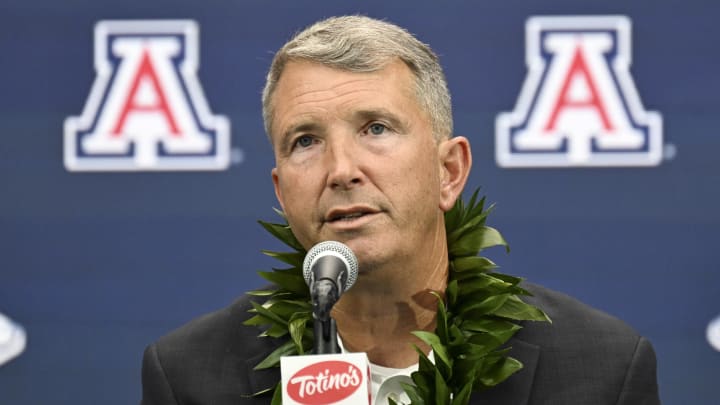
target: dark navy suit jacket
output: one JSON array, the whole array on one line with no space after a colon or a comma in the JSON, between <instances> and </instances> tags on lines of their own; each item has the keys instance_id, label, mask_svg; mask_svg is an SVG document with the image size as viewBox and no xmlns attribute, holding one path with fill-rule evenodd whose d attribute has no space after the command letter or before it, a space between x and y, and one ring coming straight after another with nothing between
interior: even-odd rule
<instances>
[{"instance_id":1,"label":"dark navy suit jacket","mask_svg":"<svg viewBox=\"0 0 720 405\"><path fill-rule=\"evenodd\" d=\"M524 300L543 309L553 320L552 324L544 322L525 322L522 329L510 340L511 356L521 361L525 367L495 388L473 395L469 403L479 405L657 405L659 400L656 374L656 358L651 344L623 322L567 296L533 284L524 284L525 288L535 295ZM283 342L273 338L258 338L259 329L241 324L248 316L249 298L244 296L228 307L194 320L150 345L144 353L142 374L143 394L142 405L171 404L185 405L198 404L208 405L269 404L271 396L249 397L253 393L272 387L279 381L279 369L254 371L252 367Z\"/></svg>"}]
</instances>

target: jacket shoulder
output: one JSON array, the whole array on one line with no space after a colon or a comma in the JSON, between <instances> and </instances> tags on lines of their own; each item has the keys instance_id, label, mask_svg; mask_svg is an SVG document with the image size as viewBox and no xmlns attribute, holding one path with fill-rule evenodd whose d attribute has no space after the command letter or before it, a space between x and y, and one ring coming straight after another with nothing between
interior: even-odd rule
<instances>
[{"instance_id":1,"label":"jacket shoulder","mask_svg":"<svg viewBox=\"0 0 720 405\"><path fill-rule=\"evenodd\" d=\"M278 339L257 337L262 331L259 327L247 326L242 323L253 315L248 312L252 307L251 301L256 298L244 295L228 306L195 319L162 337L146 350L144 369L151 355L156 365L153 369L160 369L175 397L190 403L205 403L210 398L219 403L256 403L248 396L273 386L279 381L279 373L277 369L253 371L254 367L280 344ZM143 385L150 380L143 371Z\"/></svg>"},{"instance_id":2,"label":"jacket shoulder","mask_svg":"<svg viewBox=\"0 0 720 405\"><path fill-rule=\"evenodd\" d=\"M570 403L607 404L624 403L617 400L629 391L639 392L650 401L637 403L657 404L656 362L654 352L649 342L624 321L592 307L562 293L532 284L523 285L534 296L524 298L525 301L542 309L548 314L553 322L525 322L514 339L536 346L538 350L537 365L534 371L535 379L532 395L533 403L550 403L561 404Z\"/></svg>"},{"instance_id":3,"label":"jacket shoulder","mask_svg":"<svg viewBox=\"0 0 720 405\"><path fill-rule=\"evenodd\" d=\"M547 313L553 323L529 323L528 328L548 326L547 330L543 330L543 335L556 339L568 340L575 338L579 334L585 336L595 335L601 338L616 339L628 339L634 342L639 336L638 332L626 323L618 318L588 305L563 293L534 284L526 283L522 286L530 292L532 296L523 298L523 300L540 308Z\"/></svg>"},{"instance_id":4,"label":"jacket shoulder","mask_svg":"<svg viewBox=\"0 0 720 405\"><path fill-rule=\"evenodd\" d=\"M226 307L206 314L192 320L160 338L157 343L161 347L187 347L207 348L239 339L244 339L255 337L260 333L259 329L243 325L244 321L250 318L248 311L251 307L251 296L244 295Z\"/></svg>"}]
</instances>

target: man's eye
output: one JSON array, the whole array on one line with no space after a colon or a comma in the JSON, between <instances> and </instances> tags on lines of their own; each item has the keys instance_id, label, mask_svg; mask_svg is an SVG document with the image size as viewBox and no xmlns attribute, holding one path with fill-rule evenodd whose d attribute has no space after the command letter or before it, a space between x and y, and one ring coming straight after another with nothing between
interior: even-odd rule
<instances>
[{"instance_id":1,"label":"man's eye","mask_svg":"<svg viewBox=\"0 0 720 405\"><path fill-rule=\"evenodd\" d=\"M368 128L368 132L374 135L380 135L384 133L387 128L385 125L378 123L372 123Z\"/></svg>"},{"instance_id":2,"label":"man's eye","mask_svg":"<svg viewBox=\"0 0 720 405\"><path fill-rule=\"evenodd\" d=\"M296 139L294 145L302 148L306 148L312 145L313 141L312 137L311 137L307 135L303 135Z\"/></svg>"}]
</instances>

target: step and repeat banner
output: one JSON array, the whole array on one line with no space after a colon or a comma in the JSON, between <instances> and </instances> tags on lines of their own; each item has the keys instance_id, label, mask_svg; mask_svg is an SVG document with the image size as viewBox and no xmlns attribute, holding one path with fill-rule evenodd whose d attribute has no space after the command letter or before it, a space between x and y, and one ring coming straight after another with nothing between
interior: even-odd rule
<instances>
[{"instance_id":1,"label":"step and repeat banner","mask_svg":"<svg viewBox=\"0 0 720 405\"><path fill-rule=\"evenodd\" d=\"M720 170L720 47L720 4L712 1L417 1L376 2L294 1L75 1L5 0L0 9L0 404L123 404L139 402L141 357L146 345L193 318L227 305L244 292L266 284L256 273L276 265L260 251L283 248L257 224L257 220L278 221L270 172L275 162L261 119L260 94L272 55L296 31L322 18L344 14L362 14L398 23L432 46L441 57L453 98L456 133L470 138L475 158L468 190L479 187L497 207L489 222L501 230L513 249L488 252L504 271L569 294L625 320L653 342L658 358L658 376L664 404L716 405L720 397Z\"/></svg>"}]
</instances>

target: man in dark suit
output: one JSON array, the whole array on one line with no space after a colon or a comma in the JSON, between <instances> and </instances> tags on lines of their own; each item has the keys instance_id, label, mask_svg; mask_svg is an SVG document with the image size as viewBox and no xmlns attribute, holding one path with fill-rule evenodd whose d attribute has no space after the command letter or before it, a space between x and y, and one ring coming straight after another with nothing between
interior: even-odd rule
<instances>
[{"instance_id":1,"label":"man in dark suit","mask_svg":"<svg viewBox=\"0 0 720 405\"><path fill-rule=\"evenodd\" d=\"M451 209L464 188L472 162L469 142L465 137L453 136L450 98L443 73L434 52L400 27L365 17L330 18L309 27L283 46L274 58L263 95L264 121L275 153L276 167L271 171L276 194L296 238L307 249L324 240L338 240L349 246L358 258L361 273L354 287L345 293L332 312L344 350L367 353L372 366L374 393L391 375L409 374L419 361L413 344L429 354L430 348L410 333L417 330L433 331L437 322L434 298L425 291L446 291L450 266L443 214ZM543 309L553 320L552 324L528 322L510 342L512 356L524 363L524 368L501 384L471 397L471 404L658 404L654 353L649 343L620 321L565 296L534 285L524 285L534 296L526 301ZM143 404L238 404L269 403L269 397L249 397L254 393L273 387L280 378L277 370L253 371L254 366L283 342L278 339L256 337L260 330L241 324L248 318L249 298L242 298L228 308L195 320L147 348L143 364Z\"/></svg>"}]
</instances>

